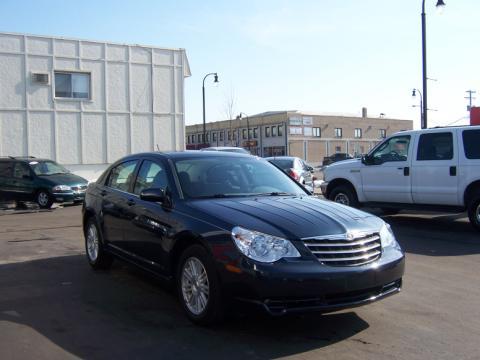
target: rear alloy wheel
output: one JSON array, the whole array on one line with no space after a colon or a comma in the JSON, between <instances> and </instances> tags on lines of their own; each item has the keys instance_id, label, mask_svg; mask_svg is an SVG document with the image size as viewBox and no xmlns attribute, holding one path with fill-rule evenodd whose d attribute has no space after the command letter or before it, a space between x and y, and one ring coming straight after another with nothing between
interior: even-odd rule
<instances>
[{"instance_id":1,"label":"rear alloy wheel","mask_svg":"<svg viewBox=\"0 0 480 360\"><path fill-rule=\"evenodd\" d=\"M94 218L90 218L85 226L84 232L86 253L89 263L95 270L102 269L107 269L112 265L113 259L111 255L104 252L101 239L101 234L99 229Z\"/></svg>"},{"instance_id":2,"label":"rear alloy wheel","mask_svg":"<svg viewBox=\"0 0 480 360\"><path fill-rule=\"evenodd\" d=\"M357 197L354 191L349 186L341 185L336 187L330 192L329 196L329 200L348 206L354 207L358 207L359 205Z\"/></svg>"},{"instance_id":3,"label":"rear alloy wheel","mask_svg":"<svg viewBox=\"0 0 480 360\"><path fill-rule=\"evenodd\" d=\"M50 209L53 203L53 198L51 194L47 191L45 190L41 190L37 193L36 200L36 201L40 208L45 209Z\"/></svg>"},{"instance_id":4,"label":"rear alloy wheel","mask_svg":"<svg viewBox=\"0 0 480 360\"><path fill-rule=\"evenodd\" d=\"M470 222L477 230L480 230L480 195L478 195L474 197L474 198L470 203L468 207L468 214Z\"/></svg>"},{"instance_id":5,"label":"rear alloy wheel","mask_svg":"<svg viewBox=\"0 0 480 360\"><path fill-rule=\"evenodd\" d=\"M176 277L177 281L177 289L180 301L187 315L191 321L200 325L210 325L219 322L223 317L223 307L220 288L220 283L211 257L205 249L199 245L193 245L185 250L180 259Z\"/></svg>"}]
</instances>

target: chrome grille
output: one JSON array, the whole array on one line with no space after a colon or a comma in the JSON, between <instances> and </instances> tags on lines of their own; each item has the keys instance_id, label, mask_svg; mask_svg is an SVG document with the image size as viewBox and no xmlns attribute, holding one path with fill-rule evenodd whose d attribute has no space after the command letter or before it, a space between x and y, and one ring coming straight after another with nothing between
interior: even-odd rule
<instances>
[{"instance_id":1,"label":"chrome grille","mask_svg":"<svg viewBox=\"0 0 480 360\"><path fill-rule=\"evenodd\" d=\"M377 260L381 255L382 247L379 233L358 233L356 234L345 234L308 238L302 239L306 247L316 256L318 260L326 265L335 266L356 266L366 264Z\"/></svg>"}]
</instances>

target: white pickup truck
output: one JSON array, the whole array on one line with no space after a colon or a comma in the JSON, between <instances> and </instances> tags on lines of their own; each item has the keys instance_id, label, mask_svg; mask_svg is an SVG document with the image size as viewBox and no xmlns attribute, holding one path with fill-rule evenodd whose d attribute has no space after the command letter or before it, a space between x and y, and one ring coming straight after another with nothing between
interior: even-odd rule
<instances>
[{"instance_id":1,"label":"white pickup truck","mask_svg":"<svg viewBox=\"0 0 480 360\"><path fill-rule=\"evenodd\" d=\"M474 227L480 230L480 126L463 126L436 128L399 132L384 140L361 159L346 160L327 166L324 170L324 182L321 186L324 196L333 201L356 207L362 206L379 207L387 214L394 214L403 209L411 209L435 211L467 211L470 221Z\"/></svg>"}]
</instances>

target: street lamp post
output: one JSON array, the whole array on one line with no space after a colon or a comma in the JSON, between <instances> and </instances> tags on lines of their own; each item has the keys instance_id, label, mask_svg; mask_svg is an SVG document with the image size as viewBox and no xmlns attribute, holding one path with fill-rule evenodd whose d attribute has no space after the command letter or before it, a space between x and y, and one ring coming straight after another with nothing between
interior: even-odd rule
<instances>
[{"instance_id":1,"label":"street lamp post","mask_svg":"<svg viewBox=\"0 0 480 360\"><path fill-rule=\"evenodd\" d=\"M418 92L420 96L420 110L421 128L423 129L427 127L424 124L424 117L423 100L422 92L421 94L420 90L414 88L412 92L412 98L416 98L416 92ZM414 107L418 107L418 105L411 105Z\"/></svg>"},{"instance_id":2,"label":"street lamp post","mask_svg":"<svg viewBox=\"0 0 480 360\"><path fill-rule=\"evenodd\" d=\"M214 77L214 83L218 83L218 74L216 73L208 73L203 79L202 88L203 108L203 143L207 142L206 141L206 125L205 106L205 81L207 77L213 75Z\"/></svg>"},{"instance_id":3,"label":"street lamp post","mask_svg":"<svg viewBox=\"0 0 480 360\"><path fill-rule=\"evenodd\" d=\"M246 118L247 122L247 135L248 149L250 152L250 141L249 124L249 119L248 115L242 112L240 112L240 113L237 117L238 120L241 120L243 114ZM241 126L241 121L240 124ZM240 137L240 134L239 135Z\"/></svg>"},{"instance_id":4,"label":"street lamp post","mask_svg":"<svg viewBox=\"0 0 480 360\"><path fill-rule=\"evenodd\" d=\"M423 76L422 80L423 84L423 117L422 128L427 128L427 113L428 109L427 98L427 74L426 41L426 21L425 4L425 0L422 0L422 11L421 15L422 29L422 64ZM436 5L437 9L442 9L445 5L444 0L438 0Z\"/></svg>"}]
</instances>

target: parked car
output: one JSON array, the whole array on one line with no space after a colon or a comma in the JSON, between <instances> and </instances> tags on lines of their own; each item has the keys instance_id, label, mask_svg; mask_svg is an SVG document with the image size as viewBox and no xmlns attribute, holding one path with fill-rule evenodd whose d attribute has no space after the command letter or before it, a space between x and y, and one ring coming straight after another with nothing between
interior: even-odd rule
<instances>
[{"instance_id":1,"label":"parked car","mask_svg":"<svg viewBox=\"0 0 480 360\"><path fill-rule=\"evenodd\" d=\"M305 185L312 186L312 174L314 170L311 166L306 163L303 159L297 157L283 156L276 157L270 157L264 158L268 161L280 168L293 179L301 184Z\"/></svg>"},{"instance_id":2,"label":"parked car","mask_svg":"<svg viewBox=\"0 0 480 360\"><path fill-rule=\"evenodd\" d=\"M302 187L276 167L261 158L232 153L192 152L146 153L128 156L111 165L95 183L88 186L83 209L83 222L87 260L94 269L107 269L115 257L125 260L176 284L179 299L187 316L195 323L209 324L220 320L227 301L236 300L256 305L271 314L278 315L302 311L331 311L370 303L400 291L404 269L404 255L389 226L379 218L355 209L309 196Z\"/></svg>"},{"instance_id":3,"label":"parked car","mask_svg":"<svg viewBox=\"0 0 480 360\"><path fill-rule=\"evenodd\" d=\"M324 166L330 165L330 164L341 161L350 159L354 158L349 154L345 153L335 153L335 154L325 157L324 158L322 164Z\"/></svg>"},{"instance_id":4,"label":"parked car","mask_svg":"<svg viewBox=\"0 0 480 360\"><path fill-rule=\"evenodd\" d=\"M462 126L427 129L414 131L404 131L393 135L378 145L367 155L360 160L351 160L329 166L324 171L324 182L321 187L325 196L331 200L355 207L366 205L382 208L387 214L393 214L403 209L411 209L435 211L451 211L455 212L466 211L473 226L480 230L480 126Z\"/></svg>"},{"instance_id":5,"label":"parked car","mask_svg":"<svg viewBox=\"0 0 480 360\"><path fill-rule=\"evenodd\" d=\"M42 208L50 208L54 202L78 202L83 201L88 182L86 179L71 173L62 166L51 160L45 159L39 159L31 157L9 157L7 158L0 158L0 199L6 200L25 201L34 201Z\"/></svg>"},{"instance_id":6,"label":"parked car","mask_svg":"<svg viewBox=\"0 0 480 360\"><path fill-rule=\"evenodd\" d=\"M243 148L237 147L209 147L200 149L202 151L216 151L231 152L238 153L249 154L251 153L247 150Z\"/></svg>"}]
</instances>

